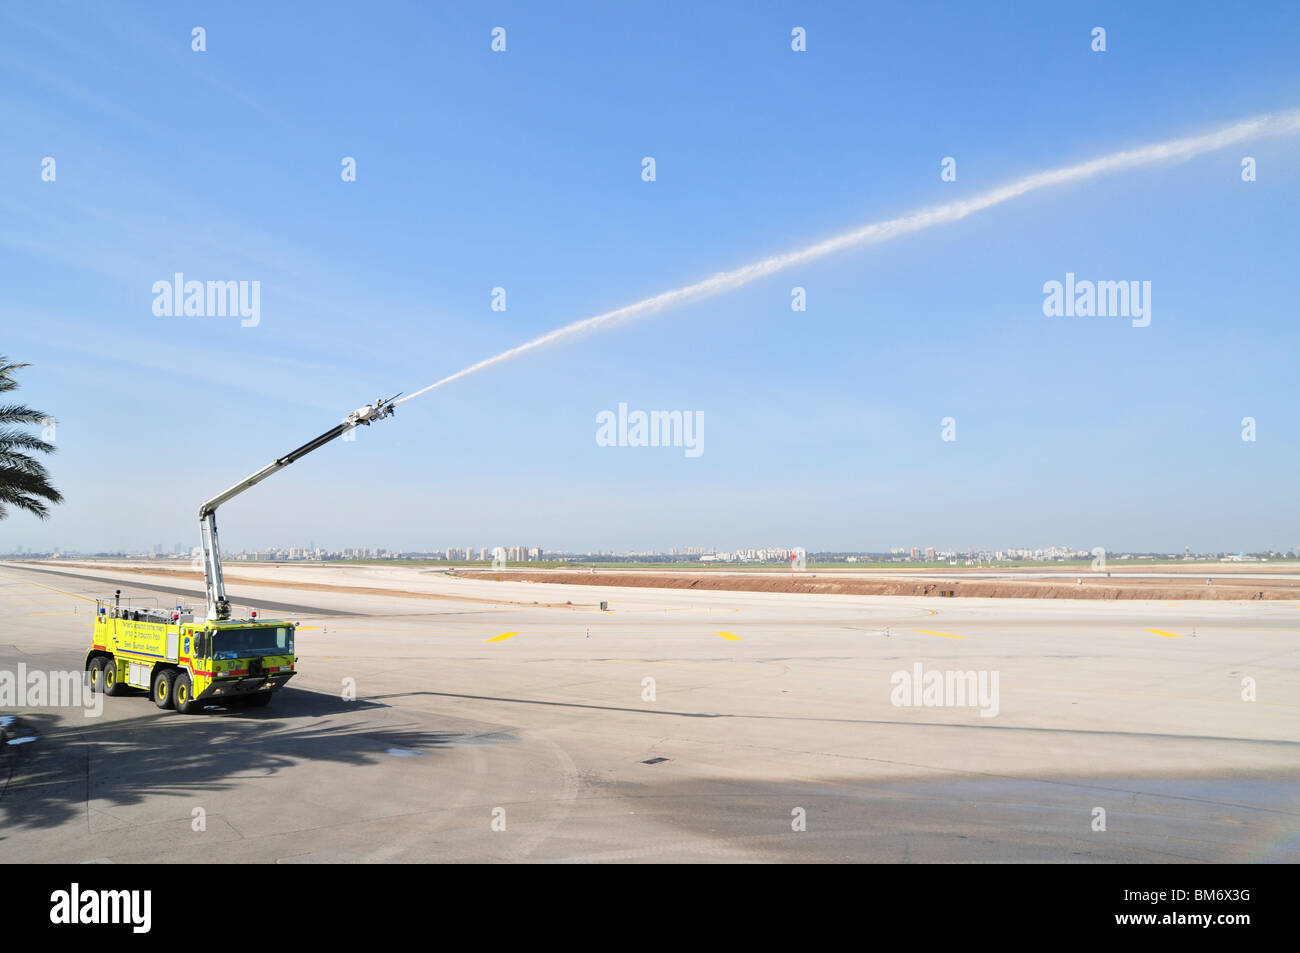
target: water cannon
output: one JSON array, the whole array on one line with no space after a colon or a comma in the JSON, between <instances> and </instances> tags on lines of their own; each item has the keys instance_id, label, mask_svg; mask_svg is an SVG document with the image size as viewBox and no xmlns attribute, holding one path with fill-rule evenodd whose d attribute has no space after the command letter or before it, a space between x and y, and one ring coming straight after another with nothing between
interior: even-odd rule
<instances>
[{"instance_id":1,"label":"water cannon","mask_svg":"<svg viewBox=\"0 0 1300 953\"><path fill-rule=\"evenodd\" d=\"M368 426L373 422L391 416L395 413L394 401L402 395L400 393L386 399L378 399L372 404L365 405L352 412L344 419L343 424L351 430L360 424Z\"/></svg>"},{"instance_id":2,"label":"water cannon","mask_svg":"<svg viewBox=\"0 0 1300 953\"><path fill-rule=\"evenodd\" d=\"M199 509L202 551L209 621L231 619L231 605L225 593L215 515L219 506L304 456L361 425L368 426L374 422L394 415L395 405L400 393L389 398L381 398L354 411L333 428L274 461L201 505Z\"/></svg>"}]
</instances>

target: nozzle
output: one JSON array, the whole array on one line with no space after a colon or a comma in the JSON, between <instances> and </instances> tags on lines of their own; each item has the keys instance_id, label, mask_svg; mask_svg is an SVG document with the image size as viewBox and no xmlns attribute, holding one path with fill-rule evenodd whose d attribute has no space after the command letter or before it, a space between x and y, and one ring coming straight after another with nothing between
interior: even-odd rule
<instances>
[{"instance_id":1,"label":"nozzle","mask_svg":"<svg viewBox=\"0 0 1300 953\"><path fill-rule=\"evenodd\" d=\"M377 399L373 404L369 404L357 409L346 417L343 423L351 427L363 424L367 426L374 421L394 415L395 409L393 402L401 393L386 399Z\"/></svg>"}]
</instances>

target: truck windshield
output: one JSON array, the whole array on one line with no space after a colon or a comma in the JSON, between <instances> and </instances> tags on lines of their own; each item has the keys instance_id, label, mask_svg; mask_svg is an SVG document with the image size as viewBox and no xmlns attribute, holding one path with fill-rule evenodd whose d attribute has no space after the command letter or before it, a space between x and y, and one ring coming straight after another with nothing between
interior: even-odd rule
<instances>
[{"instance_id":1,"label":"truck windshield","mask_svg":"<svg viewBox=\"0 0 1300 953\"><path fill-rule=\"evenodd\" d=\"M291 654L294 648L292 627L275 627L236 629L222 629L213 633L213 659L222 659Z\"/></svg>"}]
</instances>

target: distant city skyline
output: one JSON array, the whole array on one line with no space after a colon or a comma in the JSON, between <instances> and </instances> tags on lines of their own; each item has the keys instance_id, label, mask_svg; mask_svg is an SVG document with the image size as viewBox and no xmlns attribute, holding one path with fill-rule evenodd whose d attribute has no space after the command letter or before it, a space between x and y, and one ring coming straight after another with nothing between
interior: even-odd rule
<instances>
[{"instance_id":1,"label":"distant city skyline","mask_svg":"<svg viewBox=\"0 0 1300 953\"><path fill-rule=\"evenodd\" d=\"M771 563L787 560L800 548L809 556L846 558L850 562L863 558L884 561L928 562L958 560L1044 562L1104 558L1117 559L1144 557L1195 559L1241 556L1276 556L1300 558L1300 545L1289 548L1252 551L1194 551L1188 546L1180 552L1168 550L1134 551L1087 549L1067 546L978 548L892 547L888 550L822 550L803 547L738 547L727 551L708 547L672 547L665 551L649 549L603 550L553 550L538 546L500 546L506 562L544 561L571 558L605 559L618 558L647 558L677 561ZM275 546L224 552L227 561L254 560L272 561L419 558L434 560L487 562L496 558L497 547L439 547L407 550L360 546L332 548L309 546ZM152 549L134 551L126 549L89 552L72 549L34 552L21 547L10 553L0 552L0 558L30 556L119 556L126 558L193 559L196 552L177 543L170 551L157 543Z\"/></svg>"}]
</instances>

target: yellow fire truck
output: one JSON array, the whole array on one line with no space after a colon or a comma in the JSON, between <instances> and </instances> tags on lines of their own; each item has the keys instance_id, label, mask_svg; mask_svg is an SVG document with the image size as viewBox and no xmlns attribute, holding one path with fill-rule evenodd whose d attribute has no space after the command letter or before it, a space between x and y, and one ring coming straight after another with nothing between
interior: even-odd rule
<instances>
[{"instance_id":1,"label":"yellow fire truck","mask_svg":"<svg viewBox=\"0 0 1300 953\"><path fill-rule=\"evenodd\" d=\"M256 619L194 623L193 613L181 607L169 612L98 603L91 644L84 661L94 690L113 696L125 694L128 687L147 690L158 707L190 714L207 704L263 706L294 674L294 623Z\"/></svg>"},{"instance_id":2,"label":"yellow fire truck","mask_svg":"<svg viewBox=\"0 0 1300 953\"><path fill-rule=\"evenodd\" d=\"M206 621L195 623L193 612L180 606L174 611L121 606L119 589L112 603L98 602L90 650L86 653L84 666L95 690L110 695L124 694L128 686L148 690L158 707L192 714L206 703L242 702L263 706L294 674L294 623L258 620L254 611L247 619L233 620L223 581L215 513L218 507L310 452L358 427L393 416L398 395L359 408L330 430L270 464L200 506L199 512L207 604Z\"/></svg>"}]
</instances>

